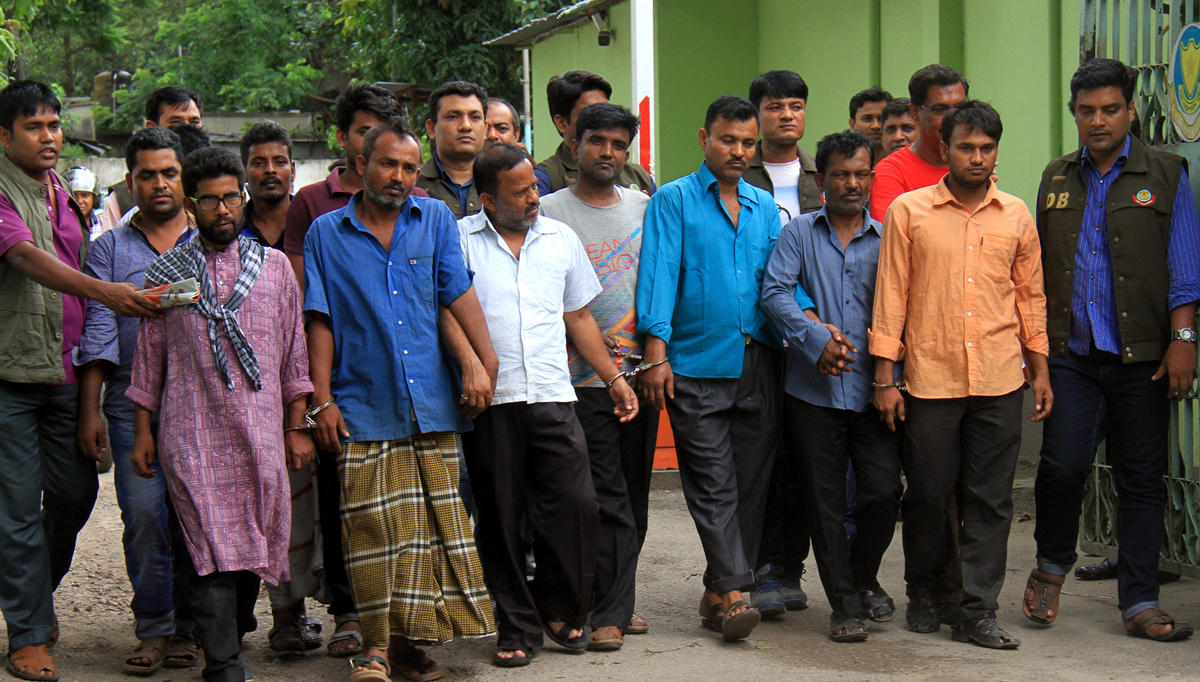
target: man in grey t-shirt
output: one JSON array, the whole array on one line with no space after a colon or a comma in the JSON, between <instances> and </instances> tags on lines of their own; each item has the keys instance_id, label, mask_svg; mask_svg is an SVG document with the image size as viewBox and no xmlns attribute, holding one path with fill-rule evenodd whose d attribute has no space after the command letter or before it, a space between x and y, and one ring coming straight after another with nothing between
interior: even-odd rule
<instances>
[{"instance_id":1,"label":"man in grey t-shirt","mask_svg":"<svg viewBox=\"0 0 1200 682\"><path fill-rule=\"evenodd\" d=\"M616 185L639 127L638 118L622 107L606 103L585 107L577 118L576 137L569 145L579 164L578 182L541 199L541 213L569 225L581 239L603 291L587 305L614 353L614 361L630 369L639 362L643 346L636 332L635 299L643 220L649 199L645 194ZM577 398L575 409L587 440L590 463L601 518L590 646L593 650L619 650L625 634L643 634L648 628L646 621L634 614L636 568L647 525L649 484L659 415L651 410L642 411L632 420L622 424L614 413L614 402L593 369L570 347L570 371Z\"/></svg>"}]
</instances>

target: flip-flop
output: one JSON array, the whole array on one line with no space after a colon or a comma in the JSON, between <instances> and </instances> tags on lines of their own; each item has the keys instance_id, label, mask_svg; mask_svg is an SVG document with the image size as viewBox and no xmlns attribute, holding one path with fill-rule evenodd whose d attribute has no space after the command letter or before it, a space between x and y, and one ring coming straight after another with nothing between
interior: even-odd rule
<instances>
[{"instance_id":1,"label":"flip-flop","mask_svg":"<svg viewBox=\"0 0 1200 682\"><path fill-rule=\"evenodd\" d=\"M723 639L727 642L735 642L746 638L750 633L761 621L761 613L742 599L731 604L722 619L721 630ZM733 615L729 615L729 611L735 611L739 606L744 608Z\"/></svg>"},{"instance_id":2,"label":"flip-flop","mask_svg":"<svg viewBox=\"0 0 1200 682\"><path fill-rule=\"evenodd\" d=\"M556 631L552 629L549 621L543 621L542 625L545 632L550 639L560 646L572 651L581 652L586 649L590 641L590 634L586 628L580 628L582 633L580 636L573 638L567 636L572 628L566 622Z\"/></svg>"},{"instance_id":3,"label":"flip-flop","mask_svg":"<svg viewBox=\"0 0 1200 682\"><path fill-rule=\"evenodd\" d=\"M165 653L170 643L170 638L163 636L147 637L140 641L138 646L124 659L123 670L128 674L147 676L153 674L163 666L165 659ZM151 663L147 665L130 663L135 659L148 659Z\"/></svg>"},{"instance_id":4,"label":"flip-flop","mask_svg":"<svg viewBox=\"0 0 1200 682\"><path fill-rule=\"evenodd\" d=\"M493 657L492 661L495 666L505 668L523 667L529 665L534 656L533 648L508 648L502 647L497 649L496 653ZM500 657L498 653L507 652L519 652L526 654L522 657Z\"/></svg>"},{"instance_id":5,"label":"flip-flop","mask_svg":"<svg viewBox=\"0 0 1200 682\"><path fill-rule=\"evenodd\" d=\"M1062 588L1066 577L1053 575L1034 568L1028 577L1022 605L1022 610L1025 616L1036 623L1048 625L1054 621L1059 612L1059 601Z\"/></svg>"},{"instance_id":6,"label":"flip-flop","mask_svg":"<svg viewBox=\"0 0 1200 682\"><path fill-rule=\"evenodd\" d=\"M32 646L27 646L15 652L10 652L6 657L6 668L9 673L19 679L40 682L57 682L60 678L59 674L47 675L39 675L18 670L15 663L25 662L32 658L44 656L49 665L53 666L53 660L45 650L35 651L40 647ZM33 669L40 671L55 671L54 667L48 667L46 662L37 663L30 661L30 665L41 666ZM27 649L34 649L34 651L14 661L14 656Z\"/></svg>"},{"instance_id":7,"label":"flip-flop","mask_svg":"<svg viewBox=\"0 0 1200 682\"><path fill-rule=\"evenodd\" d=\"M183 669L194 668L200 661L200 651L196 644L186 639L179 637L175 637L167 648L163 658L163 667L173 669Z\"/></svg>"},{"instance_id":8,"label":"flip-flop","mask_svg":"<svg viewBox=\"0 0 1200 682\"><path fill-rule=\"evenodd\" d=\"M348 682L390 682L391 669L388 661L381 657L375 655L354 657L349 660L352 671ZM371 663L378 663L384 666L384 671L375 670L369 667ZM364 668L361 670L354 670L357 668Z\"/></svg>"}]
</instances>

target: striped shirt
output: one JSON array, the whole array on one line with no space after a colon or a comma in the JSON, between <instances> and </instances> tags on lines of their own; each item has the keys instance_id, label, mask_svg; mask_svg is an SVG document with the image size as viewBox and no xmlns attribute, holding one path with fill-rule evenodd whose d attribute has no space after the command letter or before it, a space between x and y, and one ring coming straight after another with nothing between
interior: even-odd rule
<instances>
[{"instance_id":1,"label":"striped shirt","mask_svg":"<svg viewBox=\"0 0 1200 682\"><path fill-rule=\"evenodd\" d=\"M1119 354L1120 333L1113 284L1113 267L1109 251L1105 208L1109 190L1127 162L1131 142L1128 136L1124 148L1110 169L1102 175L1090 157L1088 149L1084 147L1082 155L1088 197L1076 253L1072 300L1072 326L1069 341L1070 351L1088 355L1092 341L1098 350ZM1168 253L1169 282L1168 309L1200 300L1200 222L1188 174L1185 168L1181 175L1173 206Z\"/></svg>"}]
</instances>

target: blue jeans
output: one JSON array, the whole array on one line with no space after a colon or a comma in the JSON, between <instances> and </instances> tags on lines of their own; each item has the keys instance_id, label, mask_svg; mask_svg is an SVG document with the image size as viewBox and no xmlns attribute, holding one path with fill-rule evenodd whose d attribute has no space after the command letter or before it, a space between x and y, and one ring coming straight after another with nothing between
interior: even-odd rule
<instances>
[{"instance_id":1,"label":"blue jeans","mask_svg":"<svg viewBox=\"0 0 1200 682\"><path fill-rule=\"evenodd\" d=\"M133 424L131 420L109 417L109 438L113 456L116 494L124 527L123 542L127 571L134 593L131 606L136 622L136 637L140 640L157 636L176 636L191 641L193 628L187 581L190 563L182 531L170 500L160 462L156 459L153 478L143 478L134 473L130 458L133 444Z\"/></svg>"},{"instance_id":2,"label":"blue jeans","mask_svg":"<svg viewBox=\"0 0 1200 682\"><path fill-rule=\"evenodd\" d=\"M1104 440L1118 498L1116 532L1118 543L1118 601L1126 620L1145 608L1156 608L1159 592L1156 574L1163 537L1166 496L1164 477L1168 471L1169 404L1165 380L1152 381L1158 362L1123 363L1118 355L1095 351L1087 356L1073 354L1049 359L1051 385L1054 393L1053 411L1044 424L1041 458L1035 485L1037 559L1040 570L1057 575L1066 575L1077 560L1076 546L1084 489L1099 443Z\"/></svg>"}]
</instances>

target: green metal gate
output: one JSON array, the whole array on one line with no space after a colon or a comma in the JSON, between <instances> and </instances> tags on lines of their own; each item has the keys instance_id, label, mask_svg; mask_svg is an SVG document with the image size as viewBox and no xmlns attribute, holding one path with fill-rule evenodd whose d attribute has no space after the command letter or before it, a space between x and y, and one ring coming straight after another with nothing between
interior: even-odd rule
<instances>
[{"instance_id":1,"label":"green metal gate","mask_svg":"<svg viewBox=\"0 0 1200 682\"><path fill-rule=\"evenodd\" d=\"M1172 123L1170 63L1179 32L1190 23L1200 21L1200 0L1081 0L1080 64L1098 56L1119 59L1140 71L1135 103L1142 142L1185 156L1189 161L1194 194L1200 186L1200 142L1183 142ZM1161 553L1160 568L1200 579L1200 402L1194 385L1185 401L1172 405L1164 544ZM1116 558L1115 520L1117 505L1111 470L1101 444L1085 495L1079 544L1084 551Z\"/></svg>"}]
</instances>

